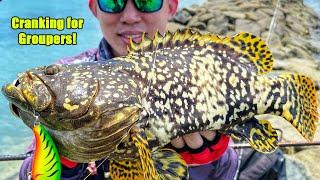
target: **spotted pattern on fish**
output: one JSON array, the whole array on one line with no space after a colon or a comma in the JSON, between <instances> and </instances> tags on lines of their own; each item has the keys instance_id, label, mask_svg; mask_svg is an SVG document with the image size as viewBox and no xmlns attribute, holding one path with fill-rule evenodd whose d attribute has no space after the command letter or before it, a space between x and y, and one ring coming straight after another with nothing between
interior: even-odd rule
<instances>
[{"instance_id":1,"label":"spotted pattern on fish","mask_svg":"<svg viewBox=\"0 0 320 180\"><path fill-rule=\"evenodd\" d=\"M219 39L217 36L203 35L187 30L183 33L167 34L163 37L156 35L154 40L143 40L144 44L132 44L130 54L126 57L114 58L117 60L130 62L135 65L134 71L147 81L148 86L143 87L142 91L145 97L142 101L145 113L149 117L146 127L150 129L152 133L157 135L160 144L164 145L173 137L204 129L219 130L231 126L235 123L244 122L257 114L269 113L283 116L296 127L303 136L311 140L315 130L315 122L317 118L317 102L313 100L312 106L299 106L303 103L308 105L310 99L315 99L316 95L313 89L314 85L311 79L301 75L289 74L292 78L274 77L267 77L261 76L271 71L273 61L272 56L265 43L254 35L247 33L242 33L232 38ZM304 90L299 89L300 84L308 83L308 87ZM294 82L294 78L304 78L305 82ZM310 90L309 94L304 94L305 90ZM302 115L311 121L303 120ZM280 96L275 91L283 92ZM303 132L302 127L309 130ZM292 116L286 116L286 112ZM292 109L287 111L288 106ZM300 102L294 99L299 98ZM293 119L298 122L293 123Z\"/></svg>"},{"instance_id":2,"label":"spotted pattern on fish","mask_svg":"<svg viewBox=\"0 0 320 180\"><path fill-rule=\"evenodd\" d=\"M319 118L318 105L313 81L306 76L295 74L274 75L268 74L272 70L273 58L265 43L260 38L248 33L240 33L236 36L223 38L210 34L201 34L188 29L181 32L167 33L163 36L157 33L153 39L144 36L141 43L131 43L128 56L114 58L107 62L96 62L67 65L54 65L50 67L34 69L20 75L21 88L9 86L4 87L3 92L10 101L23 109L37 110L43 123L47 126L55 139L61 153L70 159L86 162L107 157L115 159L120 156L109 157L117 151L117 147L126 139L131 128L136 126L154 137L148 143L153 152L157 151L175 137L202 130L214 130L232 134L238 132L251 143L256 150L266 153L274 151L277 145L271 142L277 141L273 130L262 121L256 121L254 115L267 113L282 116L288 121L307 139L311 140L315 132L315 124ZM123 153L129 155L133 152L129 149ZM245 128L248 123L252 129Z\"/></svg>"}]
</instances>

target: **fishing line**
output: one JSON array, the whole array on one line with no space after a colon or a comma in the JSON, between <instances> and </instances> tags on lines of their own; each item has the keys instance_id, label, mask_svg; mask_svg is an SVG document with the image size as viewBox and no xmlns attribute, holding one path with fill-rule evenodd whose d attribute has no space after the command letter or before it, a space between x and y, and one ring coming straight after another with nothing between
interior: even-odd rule
<instances>
[{"instance_id":1,"label":"fishing line","mask_svg":"<svg viewBox=\"0 0 320 180\"><path fill-rule=\"evenodd\" d=\"M95 168L97 169L108 159L106 158ZM83 179L86 180L92 173L91 172Z\"/></svg>"},{"instance_id":2,"label":"fishing line","mask_svg":"<svg viewBox=\"0 0 320 180\"><path fill-rule=\"evenodd\" d=\"M267 37L266 42L267 45L271 45L269 43L271 37L271 33L272 35L275 28L277 15L278 15L278 10L280 7L280 0L277 0L276 8L275 9L273 15L273 17L269 26L269 29Z\"/></svg>"}]
</instances>

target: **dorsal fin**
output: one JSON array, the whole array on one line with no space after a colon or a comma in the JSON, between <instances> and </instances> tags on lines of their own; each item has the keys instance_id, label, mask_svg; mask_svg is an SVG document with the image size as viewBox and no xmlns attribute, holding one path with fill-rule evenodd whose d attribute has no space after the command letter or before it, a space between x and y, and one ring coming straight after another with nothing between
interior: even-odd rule
<instances>
[{"instance_id":1,"label":"dorsal fin","mask_svg":"<svg viewBox=\"0 0 320 180\"><path fill-rule=\"evenodd\" d=\"M156 49L156 47L173 47L179 44L184 44L190 42L196 42L201 46L206 44L211 43L223 44L233 49L238 53L243 55L247 59L257 68L259 74L264 74L269 72L272 70L273 62L272 54L263 40L249 33L240 33L233 37L226 37L222 39L218 36L210 33L204 34L200 34L200 32L192 30L187 28L182 31L178 30L172 34L173 33L168 32L163 36L158 32L156 32L153 39L150 38L143 35L141 43L136 43L131 40L128 49L129 54L131 53L147 51L152 51Z\"/></svg>"},{"instance_id":2,"label":"dorsal fin","mask_svg":"<svg viewBox=\"0 0 320 180\"><path fill-rule=\"evenodd\" d=\"M223 43L231 47L237 52L244 54L247 56L250 61L254 63L258 70L258 74L265 74L271 71L273 66L273 59L271 51L269 49L264 41L250 33L248 33L242 32L238 34L231 38L227 37L223 39Z\"/></svg>"},{"instance_id":3,"label":"dorsal fin","mask_svg":"<svg viewBox=\"0 0 320 180\"><path fill-rule=\"evenodd\" d=\"M217 36L215 36L211 34L205 34L203 35L196 31L187 28L183 30L178 30L172 34L171 32L167 31L163 37L158 31L155 34L153 39L152 39L144 34L142 37L142 41L138 43L134 43L131 39L128 48L129 55L131 53L143 51L150 51L154 50L157 46L160 47L170 47L178 44L182 44L187 42L198 41L200 45L203 45L210 42L221 42L221 39Z\"/></svg>"}]
</instances>

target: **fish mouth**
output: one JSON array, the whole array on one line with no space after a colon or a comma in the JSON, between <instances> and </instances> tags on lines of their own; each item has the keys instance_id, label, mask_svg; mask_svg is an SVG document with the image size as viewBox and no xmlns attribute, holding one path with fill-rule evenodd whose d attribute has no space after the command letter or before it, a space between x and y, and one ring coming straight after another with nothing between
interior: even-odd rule
<instances>
[{"instance_id":1,"label":"fish mouth","mask_svg":"<svg viewBox=\"0 0 320 180\"><path fill-rule=\"evenodd\" d=\"M12 104L11 108L15 114L17 113L16 108L19 108L24 111L31 112L39 112L44 110L48 108L51 104L53 98L51 92L39 76L36 75L31 72L26 72L19 75L18 80L14 83L6 85L2 87L2 92L5 96Z\"/></svg>"}]
</instances>

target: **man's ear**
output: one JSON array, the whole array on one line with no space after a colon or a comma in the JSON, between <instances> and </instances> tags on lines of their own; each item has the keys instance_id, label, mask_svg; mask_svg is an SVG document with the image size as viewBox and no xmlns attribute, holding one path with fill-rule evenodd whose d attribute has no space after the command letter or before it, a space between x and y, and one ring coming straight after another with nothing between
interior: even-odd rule
<instances>
[{"instance_id":1,"label":"man's ear","mask_svg":"<svg viewBox=\"0 0 320 180\"><path fill-rule=\"evenodd\" d=\"M96 0L89 0L89 7L92 13L96 18L97 16L97 7Z\"/></svg>"},{"instance_id":2,"label":"man's ear","mask_svg":"<svg viewBox=\"0 0 320 180\"><path fill-rule=\"evenodd\" d=\"M168 0L169 2L168 1L169 5L169 12L172 18L175 14L176 14L178 6L178 0Z\"/></svg>"}]
</instances>

